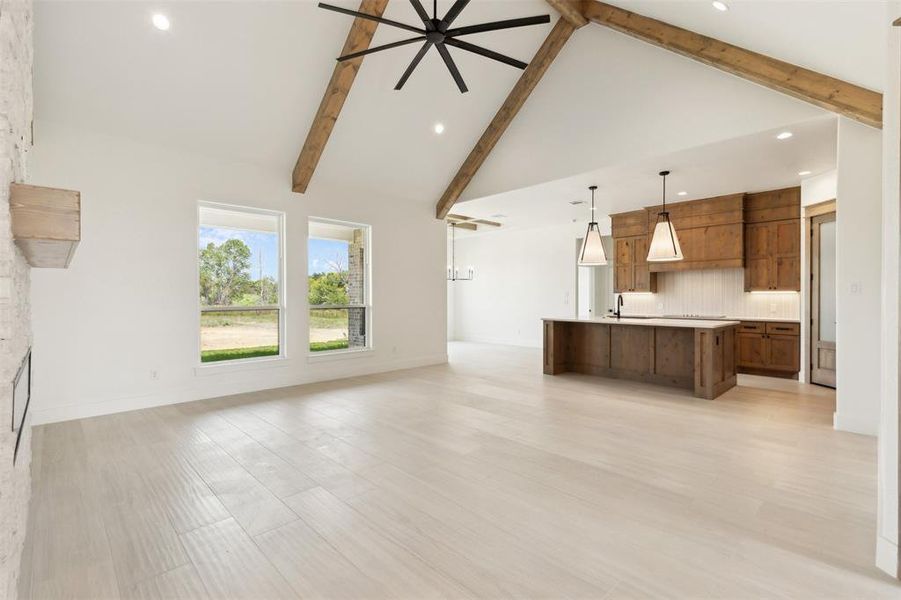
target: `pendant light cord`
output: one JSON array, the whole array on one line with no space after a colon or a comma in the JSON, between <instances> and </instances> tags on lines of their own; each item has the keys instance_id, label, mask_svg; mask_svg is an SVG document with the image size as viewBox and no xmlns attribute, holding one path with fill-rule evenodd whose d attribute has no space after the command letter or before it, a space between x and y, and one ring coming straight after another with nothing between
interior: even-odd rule
<instances>
[{"instance_id":1,"label":"pendant light cord","mask_svg":"<svg viewBox=\"0 0 901 600\"><path fill-rule=\"evenodd\" d=\"M433 0L433 18L436 19L437 19L437 0Z\"/></svg>"}]
</instances>

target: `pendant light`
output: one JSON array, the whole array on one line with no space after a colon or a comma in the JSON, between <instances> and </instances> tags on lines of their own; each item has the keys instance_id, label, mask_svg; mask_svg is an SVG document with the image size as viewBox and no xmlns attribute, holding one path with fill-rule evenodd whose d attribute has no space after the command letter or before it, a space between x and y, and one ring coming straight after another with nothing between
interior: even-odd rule
<instances>
[{"instance_id":1,"label":"pendant light","mask_svg":"<svg viewBox=\"0 0 901 600\"><path fill-rule=\"evenodd\" d=\"M666 193L665 182L669 171L663 171L658 174L663 178L663 202L662 211L658 214L647 258L647 262L671 262L683 260L683 256L677 235L665 206Z\"/></svg>"},{"instance_id":2,"label":"pendant light","mask_svg":"<svg viewBox=\"0 0 901 600\"><path fill-rule=\"evenodd\" d=\"M472 266L468 267L466 276L462 276L459 274L459 270L456 266L455 261L455 234L456 226L455 222L450 224L452 235L452 263L447 266L447 281L466 281L473 280L474 276L474 269Z\"/></svg>"},{"instance_id":3,"label":"pendant light","mask_svg":"<svg viewBox=\"0 0 901 600\"><path fill-rule=\"evenodd\" d=\"M586 234L585 234L581 248L578 261L578 266L603 266L608 264L599 228L595 218L595 212L594 195L597 185L593 185L588 188L591 192L591 215Z\"/></svg>"}]
</instances>

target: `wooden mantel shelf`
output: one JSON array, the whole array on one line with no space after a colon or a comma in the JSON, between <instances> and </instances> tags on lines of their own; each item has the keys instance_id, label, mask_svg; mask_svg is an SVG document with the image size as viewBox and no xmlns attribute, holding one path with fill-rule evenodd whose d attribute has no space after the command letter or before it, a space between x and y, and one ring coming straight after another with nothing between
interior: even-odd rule
<instances>
[{"instance_id":1,"label":"wooden mantel shelf","mask_svg":"<svg viewBox=\"0 0 901 600\"><path fill-rule=\"evenodd\" d=\"M69 266L80 239L80 192L14 183L10 187L10 207L12 234L15 241L32 267L49 268L65 268Z\"/></svg>"}]
</instances>

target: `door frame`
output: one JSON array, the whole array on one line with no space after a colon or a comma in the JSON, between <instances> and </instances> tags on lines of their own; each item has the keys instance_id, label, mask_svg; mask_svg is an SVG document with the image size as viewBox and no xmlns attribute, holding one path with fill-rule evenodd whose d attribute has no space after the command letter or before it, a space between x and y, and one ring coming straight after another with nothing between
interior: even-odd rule
<instances>
[{"instance_id":1,"label":"door frame","mask_svg":"<svg viewBox=\"0 0 901 600\"><path fill-rule=\"evenodd\" d=\"M802 279L806 278L802 286L802 293L804 297L803 316L801 325L802 351L802 357L801 373L804 377L804 382L811 383L812 333L811 322L812 318L811 285L811 227L813 218L824 214L835 213L838 219L836 199L832 199L803 207L802 222L802 268L807 272L802 274Z\"/></svg>"},{"instance_id":2,"label":"door frame","mask_svg":"<svg viewBox=\"0 0 901 600\"><path fill-rule=\"evenodd\" d=\"M818 228L822 223L836 222L836 212L827 212L810 217L811 240L810 249L810 308L811 314L809 338L811 378L810 382L834 388L836 387L835 374L833 370L831 382L814 382L813 377L817 369L817 353L813 352L817 350L816 343L819 337L818 333L820 328L821 286L819 261L820 255L819 239L820 235ZM833 352L835 352L835 342L832 342Z\"/></svg>"}]
</instances>

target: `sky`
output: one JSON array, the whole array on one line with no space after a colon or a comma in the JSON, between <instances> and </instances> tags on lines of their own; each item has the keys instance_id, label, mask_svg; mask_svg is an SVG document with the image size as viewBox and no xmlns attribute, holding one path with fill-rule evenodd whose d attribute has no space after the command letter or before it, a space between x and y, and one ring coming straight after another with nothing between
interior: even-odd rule
<instances>
[{"instance_id":1,"label":"sky","mask_svg":"<svg viewBox=\"0 0 901 600\"><path fill-rule=\"evenodd\" d=\"M232 238L241 239L251 250L251 279L258 279L260 274L260 258L262 254L262 274L277 279L278 265L278 236L274 233L257 232L205 226L200 228L199 248L204 248L211 242L218 245ZM308 274L334 271L333 265L338 259L343 269L347 269L347 259L348 243L344 241L319 239L310 239L308 245Z\"/></svg>"},{"instance_id":2,"label":"sky","mask_svg":"<svg viewBox=\"0 0 901 600\"><path fill-rule=\"evenodd\" d=\"M333 265L336 261L340 262L342 270L346 270L347 264L348 242L336 240L331 240L311 238L308 243L308 274L327 272L334 271Z\"/></svg>"}]
</instances>

